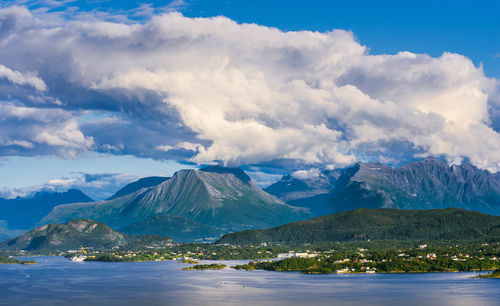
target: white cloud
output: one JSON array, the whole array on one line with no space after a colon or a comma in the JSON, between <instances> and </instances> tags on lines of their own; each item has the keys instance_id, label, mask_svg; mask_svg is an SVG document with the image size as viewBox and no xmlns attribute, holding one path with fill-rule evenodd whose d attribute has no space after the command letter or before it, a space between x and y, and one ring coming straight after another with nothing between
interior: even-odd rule
<instances>
[{"instance_id":1,"label":"white cloud","mask_svg":"<svg viewBox=\"0 0 500 306\"><path fill-rule=\"evenodd\" d=\"M319 177L320 173L319 169L318 169L312 168L314 169L304 170L300 170L296 171L293 173L292 174L293 177L300 180L304 180L312 178Z\"/></svg>"},{"instance_id":2,"label":"white cloud","mask_svg":"<svg viewBox=\"0 0 500 306\"><path fill-rule=\"evenodd\" d=\"M23 74L18 71L12 70L5 66L0 64L0 79L5 78L11 82L17 85L29 85L41 91L45 91L47 89L46 85L43 80L37 77L31 73Z\"/></svg>"},{"instance_id":3,"label":"white cloud","mask_svg":"<svg viewBox=\"0 0 500 306\"><path fill-rule=\"evenodd\" d=\"M245 172L252 180L255 184L262 188L268 187L270 185L278 181L282 176L282 174L278 174L268 173L263 171L259 171L254 169L248 169L250 170L245 170Z\"/></svg>"},{"instance_id":4,"label":"white cloud","mask_svg":"<svg viewBox=\"0 0 500 306\"><path fill-rule=\"evenodd\" d=\"M190 151L197 152L203 148L203 146L199 144L197 144L186 142L180 142L173 146L169 145L161 145L156 147L158 150L167 152L173 150L181 150L179 149Z\"/></svg>"},{"instance_id":5,"label":"white cloud","mask_svg":"<svg viewBox=\"0 0 500 306\"><path fill-rule=\"evenodd\" d=\"M173 0L167 5L162 8L162 10L166 12L178 11L188 6L188 4L186 1L182 0Z\"/></svg>"},{"instance_id":6,"label":"white cloud","mask_svg":"<svg viewBox=\"0 0 500 306\"><path fill-rule=\"evenodd\" d=\"M413 149L408 154L426 154L444 156L451 162L467 158L478 166L492 170L500 170L500 137L493 115L497 80L486 78L481 67L475 67L469 59L461 55L446 53L439 57L403 52L393 55L370 55L365 47L355 40L352 33L337 30L325 33L309 32L283 32L277 29L251 24L238 24L224 17L204 18L187 18L176 12L155 16L146 23L101 21L98 16L58 21L47 14L32 15L21 9L11 10L9 20L16 20L6 36L0 31L0 64L12 63L12 69L36 72L46 83L52 98L62 101L62 108L75 109L104 110L120 114L128 124L141 123L131 140L129 127L120 130L117 124L103 132L103 123L87 124L85 136L92 136L98 149L112 148L117 152L132 152L139 156L168 156L177 148L194 152L185 158L197 163L209 163L216 160L232 165L258 163L271 160L298 159L310 164L347 165L362 157L392 161L399 154L397 142ZM55 145L60 143L46 134L36 139Z\"/></svg>"}]
</instances>

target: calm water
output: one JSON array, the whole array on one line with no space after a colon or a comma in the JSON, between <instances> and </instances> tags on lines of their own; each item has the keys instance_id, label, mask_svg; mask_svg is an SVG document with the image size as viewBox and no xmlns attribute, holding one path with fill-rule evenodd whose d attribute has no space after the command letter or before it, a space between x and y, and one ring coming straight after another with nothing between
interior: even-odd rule
<instances>
[{"instance_id":1,"label":"calm water","mask_svg":"<svg viewBox=\"0 0 500 306\"><path fill-rule=\"evenodd\" d=\"M73 263L62 257L37 257L38 265L0 265L0 305L202 305L336 305L357 305L361 304L382 305L500 305L500 279L478 279L470 278L477 273L386 274L308 275L292 272L240 271L229 269L214 271L179 271L186 265L175 262L109 263ZM242 263L236 261L224 262L229 264Z\"/></svg>"}]
</instances>

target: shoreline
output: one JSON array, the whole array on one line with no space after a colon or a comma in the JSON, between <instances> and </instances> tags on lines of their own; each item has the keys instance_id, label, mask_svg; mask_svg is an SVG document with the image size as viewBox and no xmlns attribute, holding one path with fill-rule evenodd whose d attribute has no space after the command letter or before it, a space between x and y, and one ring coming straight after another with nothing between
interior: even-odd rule
<instances>
[{"instance_id":1,"label":"shoreline","mask_svg":"<svg viewBox=\"0 0 500 306\"><path fill-rule=\"evenodd\" d=\"M236 269L235 266L228 266L224 269L229 269L251 271L285 272L296 272L304 274L312 274L317 275L321 274L325 275L338 274L336 275L347 274L354 274L358 275L363 274L367 275L374 274L418 274L441 273L456 273L489 272L494 272L494 269L484 270L473 269L460 271L461 270L445 271L377 271L369 273L356 271L342 272L330 272L326 273L322 272L293 270L277 270L255 269L250 270L244 269ZM147 263L158 262L175 262L192 265L201 264L204 262L219 262L236 261L234 260L201 260L197 263L182 262L181 260L167 259L161 260L146 260L124 261L95 261L97 260L83 261L86 262L115 263L128 263L143 262ZM56 255L38 255L34 256L16 256L17 258L46 257L60 257L65 258L64 256ZM486 274L481 274L473 277L476 278L499 278L497 277L486 277L494 273L490 273ZM225 270L223 269L189 269L189 266L180 269L185 271L192 270ZM0 263L1 264L20 264L29 265L40 264L37 262L27 262L25 263ZM257 259L240 259L239 261L248 261L248 263L255 261Z\"/></svg>"}]
</instances>

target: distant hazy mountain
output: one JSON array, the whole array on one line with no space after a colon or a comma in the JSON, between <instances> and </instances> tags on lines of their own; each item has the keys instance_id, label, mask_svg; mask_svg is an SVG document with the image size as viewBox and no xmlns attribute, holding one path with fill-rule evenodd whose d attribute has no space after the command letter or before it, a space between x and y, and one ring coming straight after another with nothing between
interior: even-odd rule
<instances>
[{"instance_id":1,"label":"distant hazy mountain","mask_svg":"<svg viewBox=\"0 0 500 306\"><path fill-rule=\"evenodd\" d=\"M6 221L7 225L10 230L24 229L25 230L33 228L36 222L40 221L47 214L56 206L62 204L82 202L90 202L94 201L78 189L70 189L65 192L57 192L41 191L36 193L31 197L11 199L0 199L0 220Z\"/></svg>"},{"instance_id":2,"label":"distant hazy mountain","mask_svg":"<svg viewBox=\"0 0 500 306\"><path fill-rule=\"evenodd\" d=\"M11 239L0 244L0 249L40 251L40 250L51 251L57 250L62 251L73 249L78 249L82 246L89 248L111 248L115 246L120 246L132 243L140 243L144 244L156 242L167 242L172 241L167 237L133 236L118 232L101 223L86 219L87 220L73 220L65 224L50 224L38 227L16 238Z\"/></svg>"},{"instance_id":3,"label":"distant hazy mountain","mask_svg":"<svg viewBox=\"0 0 500 306\"><path fill-rule=\"evenodd\" d=\"M319 173L319 176L309 178L305 179L301 179L288 175L283 176L280 180L264 189L267 192L286 202L313 197L321 194L330 193L335 188L336 181L341 174L341 170L337 169L338 170L325 170Z\"/></svg>"},{"instance_id":4,"label":"distant hazy mountain","mask_svg":"<svg viewBox=\"0 0 500 306\"><path fill-rule=\"evenodd\" d=\"M335 207L332 206L331 195L330 193L323 193L310 197L293 200L286 202L289 204L296 207L302 207L307 209L311 212L312 216L320 216L330 214L336 212Z\"/></svg>"},{"instance_id":5,"label":"distant hazy mountain","mask_svg":"<svg viewBox=\"0 0 500 306\"><path fill-rule=\"evenodd\" d=\"M338 179L334 190L331 194L329 200L334 211L342 211L365 207L370 208L429 209L456 207L471 210L477 210L485 213L500 214L500 176L477 168L469 164L448 166L446 162L434 159L426 159L421 161L411 163L395 169L379 163L358 163L353 167L345 170Z\"/></svg>"},{"instance_id":6,"label":"distant hazy mountain","mask_svg":"<svg viewBox=\"0 0 500 306\"><path fill-rule=\"evenodd\" d=\"M297 178L291 175L285 175L277 182L264 189L267 192L275 196L293 206L302 207L309 209L313 216L318 216L328 214L333 212L330 204L329 195L334 189L338 178L341 174L343 170L341 169L337 169L333 170L325 170L320 172L319 176L303 179Z\"/></svg>"},{"instance_id":7,"label":"distant hazy mountain","mask_svg":"<svg viewBox=\"0 0 500 306\"><path fill-rule=\"evenodd\" d=\"M275 242L291 244L364 240L468 240L497 241L500 237L500 217L453 208L438 210L361 209L329 215L292 223L273 228L260 230L249 230L225 235L218 243L241 244L258 244L264 242Z\"/></svg>"},{"instance_id":8,"label":"distant hazy mountain","mask_svg":"<svg viewBox=\"0 0 500 306\"><path fill-rule=\"evenodd\" d=\"M168 177L158 177L154 176L152 177L148 177L142 178L138 180L127 185L119 190L112 196L107 199L107 200L111 200L119 197L133 193L141 189L146 188L153 186L159 185L160 184L166 180L170 178Z\"/></svg>"},{"instance_id":9,"label":"distant hazy mountain","mask_svg":"<svg viewBox=\"0 0 500 306\"><path fill-rule=\"evenodd\" d=\"M0 220L0 242L1 242L10 238L12 238L20 235L26 231L22 230L9 230L6 221Z\"/></svg>"},{"instance_id":10,"label":"distant hazy mountain","mask_svg":"<svg viewBox=\"0 0 500 306\"><path fill-rule=\"evenodd\" d=\"M138 222L122 228L119 230L125 233L133 235L156 235L167 236L178 242L213 242L219 239L224 232L213 227L189 220L183 217L165 214L152 217L143 221Z\"/></svg>"},{"instance_id":11,"label":"distant hazy mountain","mask_svg":"<svg viewBox=\"0 0 500 306\"><path fill-rule=\"evenodd\" d=\"M43 219L41 223L64 222L74 219L87 218L103 222L113 227L118 228L142 221L157 215L164 214L177 215L193 221L221 229L226 232L252 228L264 228L302 219L308 216L308 212L288 205L257 187L243 171L236 168L209 167L201 170L182 170L175 173L173 177L156 186L151 187L111 200L92 203L83 203L64 205L56 207Z\"/></svg>"}]
</instances>

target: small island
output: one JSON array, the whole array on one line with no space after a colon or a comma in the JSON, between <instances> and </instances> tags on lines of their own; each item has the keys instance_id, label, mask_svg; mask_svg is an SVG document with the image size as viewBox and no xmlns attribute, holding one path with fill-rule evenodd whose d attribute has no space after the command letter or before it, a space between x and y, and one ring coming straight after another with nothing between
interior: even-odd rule
<instances>
[{"instance_id":1,"label":"small island","mask_svg":"<svg viewBox=\"0 0 500 306\"><path fill-rule=\"evenodd\" d=\"M23 265L32 264L36 264L38 263L34 260L28 260L28 261L11 258L3 256L0 256L0 264L25 264Z\"/></svg>"},{"instance_id":2,"label":"small island","mask_svg":"<svg viewBox=\"0 0 500 306\"><path fill-rule=\"evenodd\" d=\"M177 261L180 263L194 264L198 264L199 262L199 261L191 259L184 259Z\"/></svg>"},{"instance_id":3,"label":"small island","mask_svg":"<svg viewBox=\"0 0 500 306\"><path fill-rule=\"evenodd\" d=\"M199 264L201 265L196 265L188 267L183 268L182 270L220 270L225 268L227 266L223 264Z\"/></svg>"},{"instance_id":4,"label":"small island","mask_svg":"<svg viewBox=\"0 0 500 306\"><path fill-rule=\"evenodd\" d=\"M500 278L500 270L497 270L493 271L494 272L487 274L483 274L476 277L480 278Z\"/></svg>"}]
</instances>

